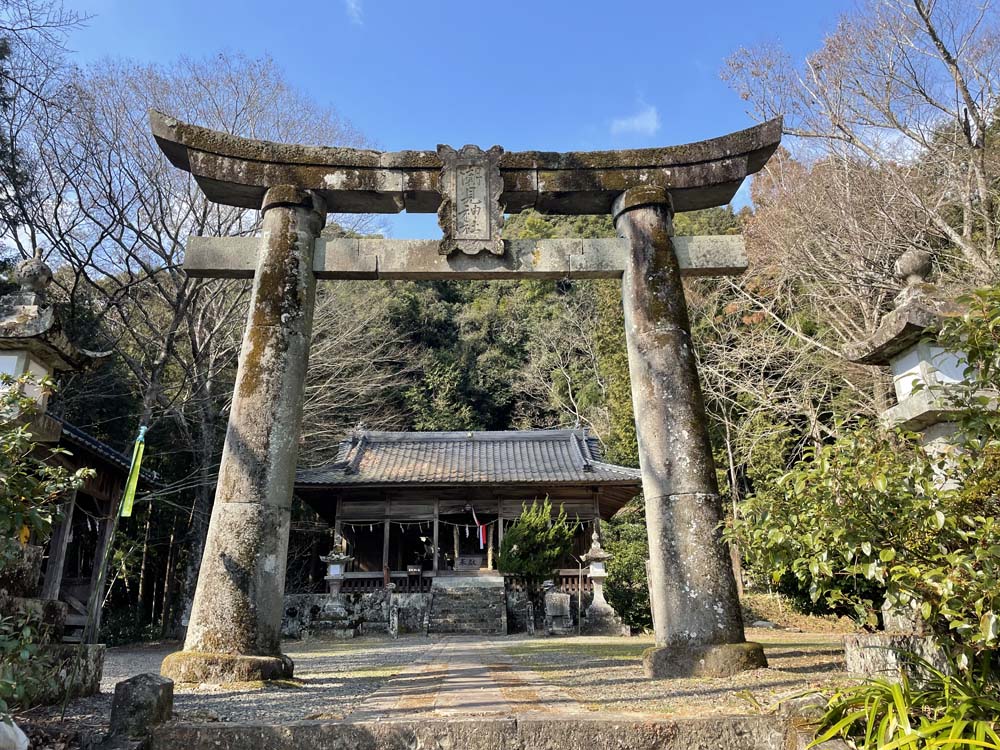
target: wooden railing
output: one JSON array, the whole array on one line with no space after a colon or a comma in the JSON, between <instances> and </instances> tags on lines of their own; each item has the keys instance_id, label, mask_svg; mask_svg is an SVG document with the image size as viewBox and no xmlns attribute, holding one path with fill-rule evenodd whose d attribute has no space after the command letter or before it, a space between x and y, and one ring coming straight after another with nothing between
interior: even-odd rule
<instances>
[{"instance_id":1,"label":"wooden railing","mask_svg":"<svg viewBox=\"0 0 1000 750\"><path fill-rule=\"evenodd\" d=\"M560 569L553 579L559 591L567 594L576 595L580 587L580 571L576 569ZM526 591L526 582L523 577L511 574L504 574L505 587L511 591ZM584 594L592 593L593 587L588 575L590 568L584 568L582 574L582 590Z\"/></svg>"},{"instance_id":2,"label":"wooden railing","mask_svg":"<svg viewBox=\"0 0 1000 750\"><path fill-rule=\"evenodd\" d=\"M371 593L384 590L384 574L379 572L350 572L345 574L341 587L341 593ZM411 576L404 572L391 572L391 581L396 584L395 593L426 593L430 591L432 577L426 572L419 576Z\"/></svg>"},{"instance_id":3,"label":"wooden railing","mask_svg":"<svg viewBox=\"0 0 1000 750\"><path fill-rule=\"evenodd\" d=\"M384 574L379 572L347 572L340 589L342 593L372 593L384 589ZM395 571L390 574L392 582L396 584L395 592L400 593L426 593L430 591L434 573L426 570L420 576L410 575L400 571ZM578 569L560 569L554 579L559 591L575 596L580 588L580 573ZM511 574L503 574L505 585L508 591L526 591L526 582L523 577ZM588 576L590 568L583 568L582 590L585 595L593 592L593 586Z\"/></svg>"}]
</instances>

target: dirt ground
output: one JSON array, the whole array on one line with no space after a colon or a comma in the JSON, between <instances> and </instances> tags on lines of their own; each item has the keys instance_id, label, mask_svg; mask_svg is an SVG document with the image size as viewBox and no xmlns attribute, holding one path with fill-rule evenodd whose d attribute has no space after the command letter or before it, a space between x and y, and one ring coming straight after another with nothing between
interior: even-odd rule
<instances>
[{"instance_id":1,"label":"dirt ground","mask_svg":"<svg viewBox=\"0 0 1000 750\"><path fill-rule=\"evenodd\" d=\"M760 593L748 593L741 598L744 620L747 626L758 621L768 621L787 629L797 629L805 632L820 633L838 633L843 634L857 632L858 628L855 622L846 617L806 615L796 611L785 597L776 594Z\"/></svg>"},{"instance_id":2,"label":"dirt ground","mask_svg":"<svg viewBox=\"0 0 1000 750\"><path fill-rule=\"evenodd\" d=\"M525 639L501 646L517 661L530 668L544 680L563 690L590 709L618 713L633 713L680 716L715 714L750 713L769 709L782 699L831 685L845 678L841 635L747 628L747 639L763 643L769 668L749 671L727 679L682 679L651 681L642 674L641 653L653 644L651 636L623 639L603 638Z\"/></svg>"},{"instance_id":3,"label":"dirt ground","mask_svg":"<svg viewBox=\"0 0 1000 750\"><path fill-rule=\"evenodd\" d=\"M726 679L694 679L650 681L642 674L641 655L652 643L651 636L627 638L583 637L555 638L514 636L485 639L408 636L395 641L379 636L340 641L288 641L283 648L296 662L295 679L276 683L242 683L219 686L175 685L175 718L181 721L260 721L275 723L306 719L336 720L366 715L495 713L577 710L664 716L752 713L769 708L781 699L844 680L841 637L838 633L749 628L746 637L763 643L770 666ZM107 725L115 683L137 673L158 672L161 661L178 643L108 649L101 695L70 702L63 720L58 707L40 708L18 715L17 722L33 730L36 748L74 748L76 734L100 734Z\"/></svg>"}]
</instances>

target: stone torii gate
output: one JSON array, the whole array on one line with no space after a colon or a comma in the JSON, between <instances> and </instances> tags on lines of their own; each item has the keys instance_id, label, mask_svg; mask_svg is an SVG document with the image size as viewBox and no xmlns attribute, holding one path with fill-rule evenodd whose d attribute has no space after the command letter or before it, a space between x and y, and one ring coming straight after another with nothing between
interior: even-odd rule
<instances>
[{"instance_id":1,"label":"stone torii gate","mask_svg":"<svg viewBox=\"0 0 1000 750\"><path fill-rule=\"evenodd\" d=\"M721 507L681 278L685 275L739 274L747 266L740 237L673 237L673 213L728 204L746 176L759 171L780 143L781 119L717 138L675 147L597 152L505 152L500 148L394 152L281 144L246 139L186 124L154 111L149 114L154 136L171 163L193 175L210 201L263 211L260 238L190 238L184 267L191 276L254 279L211 521L184 649L165 659L162 672L180 681L216 682L287 677L293 672L292 660L280 653L280 623L291 503L317 279L620 278L650 551L650 584L656 645L643 659L649 677L724 675L766 664L760 644L746 643L731 561L719 532ZM320 238L328 212L392 213L437 211L444 235L440 242ZM504 214L531 208L550 214L612 214L620 239L505 241L500 237Z\"/></svg>"}]
</instances>

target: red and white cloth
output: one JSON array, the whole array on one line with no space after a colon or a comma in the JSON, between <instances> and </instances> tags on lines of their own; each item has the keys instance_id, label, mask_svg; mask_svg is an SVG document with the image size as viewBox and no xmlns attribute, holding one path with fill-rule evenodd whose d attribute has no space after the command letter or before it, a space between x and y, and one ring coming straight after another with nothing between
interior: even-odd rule
<instances>
[{"instance_id":1,"label":"red and white cloth","mask_svg":"<svg viewBox=\"0 0 1000 750\"><path fill-rule=\"evenodd\" d=\"M474 508L472 510L473 519L477 528L477 535L479 539L480 549L482 550L485 548L487 536L487 524L480 524L476 515Z\"/></svg>"}]
</instances>

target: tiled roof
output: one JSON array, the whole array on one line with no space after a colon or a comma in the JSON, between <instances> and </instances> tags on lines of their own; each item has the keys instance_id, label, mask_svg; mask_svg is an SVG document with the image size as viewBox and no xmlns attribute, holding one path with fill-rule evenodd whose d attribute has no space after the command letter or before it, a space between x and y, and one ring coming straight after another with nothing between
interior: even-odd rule
<instances>
[{"instance_id":1,"label":"tiled roof","mask_svg":"<svg viewBox=\"0 0 1000 750\"><path fill-rule=\"evenodd\" d=\"M71 443L90 451L122 469L127 473L131 467L131 456L127 456L75 426L58 417L52 417L62 425L62 438ZM151 486L162 486L162 478L157 472L140 467L140 479Z\"/></svg>"},{"instance_id":2,"label":"tiled roof","mask_svg":"<svg viewBox=\"0 0 1000 750\"><path fill-rule=\"evenodd\" d=\"M357 432L341 443L336 460L325 466L298 471L296 484L302 486L334 486L388 484L576 483L640 485L640 470L607 463L602 460L598 441L584 430L533 430L527 431L443 432Z\"/></svg>"}]
</instances>

